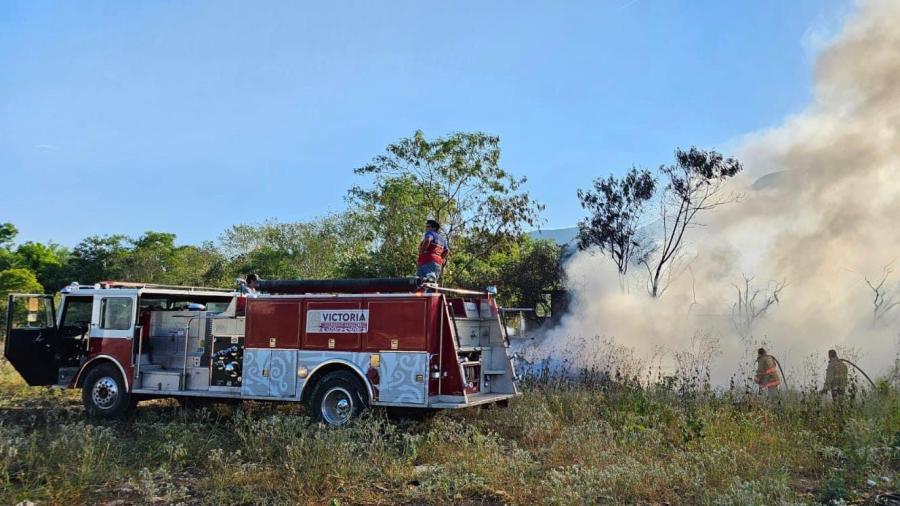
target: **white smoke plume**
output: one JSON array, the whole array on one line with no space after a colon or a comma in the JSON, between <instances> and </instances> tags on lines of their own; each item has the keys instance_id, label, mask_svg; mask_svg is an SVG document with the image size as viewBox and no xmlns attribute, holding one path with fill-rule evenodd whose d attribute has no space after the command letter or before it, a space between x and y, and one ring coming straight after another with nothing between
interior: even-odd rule
<instances>
[{"instance_id":1,"label":"white smoke plume","mask_svg":"<svg viewBox=\"0 0 900 506\"><path fill-rule=\"evenodd\" d=\"M599 342L608 349L608 338L631 349L646 361L665 354L664 367L675 367L674 354L698 351L698 335L716 339L721 351L711 358L714 383L723 384L755 357L746 353L763 343L784 365L795 384L801 376L795 373L811 355L823 370L826 350L835 347L851 355L871 374L883 374L895 363L900 306L885 310L894 295L900 303L900 33L900 2L893 0L863 1L834 42L817 56L814 101L801 113L786 119L781 126L745 137L735 155L746 165L743 175L728 183L733 190L743 192L743 200L714 210L701 218L704 226L692 229L681 272L661 298L655 301L645 294L642 267L632 267L627 294L622 291L613 263L599 254L577 253L567 268L574 304L559 326L548 333L530 356L568 356L578 365L591 366L597 354L584 350L585 342ZM758 306L771 282L787 280L777 303L755 321L751 332L739 332L731 315L737 298L735 285L744 288L744 275L755 278L751 284L761 289ZM866 284L866 277L877 287L888 267L898 268L882 285L884 315L874 321L873 290Z\"/></svg>"}]
</instances>

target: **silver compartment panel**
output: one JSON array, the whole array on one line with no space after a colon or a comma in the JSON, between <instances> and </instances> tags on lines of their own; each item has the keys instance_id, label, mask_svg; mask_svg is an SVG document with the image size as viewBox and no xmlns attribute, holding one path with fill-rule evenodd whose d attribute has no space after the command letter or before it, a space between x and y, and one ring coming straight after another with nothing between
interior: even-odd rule
<instances>
[{"instance_id":1,"label":"silver compartment panel","mask_svg":"<svg viewBox=\"0 0 900 506\"><path fill-rule=\"evenodd\" d=\"M245 349L241 390L242 396L287 398L295 397L297 393L297 350Z\"/></svg>"},{"instance_id":2,"label":"silver compartment panel","mask_svg":"<svg viewBox=\"0 0 900 506\"><path fill-rule=\"evenodd\" d=\"M379 374L379 402L392 403L425 404L427 394L428 372L428 352L394 352L382 351L380 355Z\"/></svg>"},{"instance_id":3,"label":"silver compartment panel","mask_svg":"<svg viewBox=\"0 0 900 506\"><path fill-rule=\"evenodd\" d=\"M474 318L455 318L455 325L459 346L464 347L469 347L488 346L490 342L491 330L491 326L494 322L494 320Z\"/></svg>"},{"instance_id":4,"label":"silver compartment panel","mask_svg":"<svg viewBox=\"0 0 900 506\"><path fill-rule=\"evenodd\" d=\"M180 386L180 380L181 374L177 372L161 371L149 371L141 373L141 388L146 389L160 391L178 391Z\"/></svg>"}]
</instances>

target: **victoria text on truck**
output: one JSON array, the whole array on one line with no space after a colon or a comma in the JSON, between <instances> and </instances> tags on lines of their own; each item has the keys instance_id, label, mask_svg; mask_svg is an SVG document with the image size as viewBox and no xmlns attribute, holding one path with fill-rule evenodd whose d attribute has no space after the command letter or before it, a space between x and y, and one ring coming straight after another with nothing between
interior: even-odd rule
<instances>
[{"instance_id":1,"label":"victoria text on truck","mask_svg":"<svg viewBox=\"0 0 900 506\"><path fill-rule=\"evenodd\" d=\"M327 280L259 280L260 293L248 296L232 290L114 282L85 286L74 283L61 291L57 309L54 295L10 294L4 355L30 386L47 385L81 389L87 414L111 419L128 414L140 400L165 397L305 402L312 416L330 425L343 425L369 405L418 409L458 408L505 401L518 394L501 311L490 293L443 288L411 278Z\"/></svg>"}]
</instances>

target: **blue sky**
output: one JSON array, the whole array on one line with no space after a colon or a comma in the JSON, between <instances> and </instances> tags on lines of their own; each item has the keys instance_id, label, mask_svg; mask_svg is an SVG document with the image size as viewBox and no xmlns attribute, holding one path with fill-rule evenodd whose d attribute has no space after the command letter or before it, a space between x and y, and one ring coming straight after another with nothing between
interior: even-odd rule
<instances>
[{"instance_id":1,"label":"blue sky","mask_svg":"<svg viewBox=\"0 0 900 506\"><path fill-rule=\"evenodd\" d=\"M20 240L53 241L71 246L87 235L118 233L137 235L147 230L175 232L181 244L215 239L227 226L273 218L289 222L343 209L345 189L361 180L351 172L396 140L421 128L429 137L462 130L481 130L500 136L505 168L529 178L528 190L547 207L545 228L572 226L582 215L575 193L593 179L637 164L653 166L669 161L674 147L692 145L727 150L740 135L776 124L809 102L815 45L835 31L852 6L848 0L599 0L580 2L80 2L0 2L0 174L5 188L0 205L0 221L12 221L20 230Z\"/></svg>"}]
</instances>

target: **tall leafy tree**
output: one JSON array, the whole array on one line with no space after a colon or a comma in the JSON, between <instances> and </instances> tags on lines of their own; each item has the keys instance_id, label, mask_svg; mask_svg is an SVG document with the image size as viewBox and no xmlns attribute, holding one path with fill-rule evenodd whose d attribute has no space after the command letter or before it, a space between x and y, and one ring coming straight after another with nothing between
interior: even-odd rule
<instances>
[{"instance_id":1,"label":"tall leafy tree","mask_svg":"<svg viewBox=\"0 0 900 506\"><path fill-rule=\"evenodd\" d=\"M0 271L11 269L26 269L36 276L38 283L49 289L57 289L65 284L64 268L69 256L68 249L52 242L47 244L29 241L15 247L14 240L18 233L17 227L10 223L2 223L0 227Z\"/></svg>"},{"instance_id":2,"label":"tall leafy tree","mask_svg":"<svg viewBox=\"0 0 900 506\"><path fill-rule=\"evenodd\" d=\"M713 150L707 151L692 147L688 150L675 149L675 164L661 166L659 170L665 184L660 214L662 235L652 254L648 255L643 262L648 272L647 290L651 296L658 297L666 290L668 280L673 278L673 269L682 251L686 231L697 223L698 218L704 213L738 199L739 195L726 191L725 183L743 169L741 162L734 158L724 156Z\"/></svg>"},{"instance_id":3,"label":"tall leafy tree","mask_svg":"<svg viewBox=\"0 0 900 506\"><path fill-rule=\"evenodd\" d=\"M500 165L499 137L479 132L460 132L432 139L427 139L421 130L388 146L385 153L377 156L368 164L355 170L356 174L373 177L371 186L365 187L358 185L349 190L348 199L355 213L368 229L370 240L370 258L362 264L374 274L390 276L410 274L414 269L415 248L427 218L433 218L442 223L455 251L462 245L477 257L486 255L517 240L525 226L537 225L542 207L522 188L527 179L514 177Z\"/></svg>"},{"instance_id":4,"label":"tall leafy tree","mask_svg":"<svg viewBox=\"0 0 900 506\"><path fill-rule=\"evenodd\" d=\"M223 254L218 250L212 242L208 241L198 246L190 245L179 246L175 250L168 283L192 286L230 287L234 285L234 278L229 271L227 261Z\"/></svg>"},{"instance_id":5,"label":"tall leafy tree","mask_svg":"<svg viewBox=\"0 0 900 506\"><path fill-rule=\"evenodd\" d=\"M623 178L611 176L605 179L599 178L594 180L592 190L578 190L578 197L583 208L589 212L589 216L578 223L578 245L580 249L597 248L612 259L621 275L625 276L630 265L641 262L647 250L639 235L639 229L645 217L645 208L654 195L656 182L649 170L632 168Z\"/></svg>"},{"instance_id":6,"label":"tall leafy tree","mask_svg":"<svg viewBox=\"0 0 900 506\"><path fill-rule=\"evenodd\" d=\"M57 290L66 284L65 269L70 253L66 248L54 243L45 244L34 242L27 242L16 247L17 265L28 269L34 273L41 284L49 290Z\"/></svg>"},{"instance_id":7,"label":"tall leafy tree","mask_svg":"<svg viewBox=\"0 0 900 506\"><path fill-rule=\"evenodd\" d=\"M175 234L149 231L138 238L129 240L131 247L127 249L121 257L121 276L123 280L141 282L172 283L177 282L171 274L176 260Z\"/></svg>"},{"instance_id":8,"label":"tall leafy tree","mask_svg":"<svg viewBox=\"0 0 900 506\"><path fill-rule=\"evenodd\" d=\"M0 247L8 248L12 243L14 239L18 234L18 230L12 223L6 222L1 224L0 225Z\"/></svg>"},{"instance_id":9,"label":"tall leafy tree","mask_svg":"<svg viewBox=\"0 0 900 506\"><path fill-rule=\"evenodd\" d=\"M74 248L66 270L69 279L82 283L91 284L102 280L120 278L124 272L123 262L128 251L126 243L127 237L123 235L111 235L107 236L89 236L78 243Z\"/></svg>"},{"instance_id":10,"label":"tall leafy tree","mask_svg":"<svg viewBox=\"0 0 900 506\"><path fill-rule=\"evenodd\" d=\"M16 266L17 260L11 248L16 235L18 234L18 229L11 223L7 222L5 223L0 223L0 271L12 268Z\"/></svg>"},{"instance_id":11,"label":"tall leafy tree","mask_svg":"<svg viewBox=\"0 0 900 506\"><path fill-rule=\"evenodd\" d=\"M43 293L43 288L32 271L22 268L15 268L0 271L0 298L5 299L9 293Z\"/></svg>"},{"instance_id":12,"label":"tall leafy tree","mask_svg":"<svg viewBox=\"0 0 900 506\"><path fill-rule=\"evenodd\" d=\"M435 190L425 188L411 175L386 178L377 183L377 187L369 190L353 189L351 218L362 226L365 251L352 261L344 264L344 273L350 277L381 277L406 276L415 273L415 254L422 235L425 220L432 215L423 205ZM459 245L454 241L453 249Z\"/></svg>"}]
</instances>

